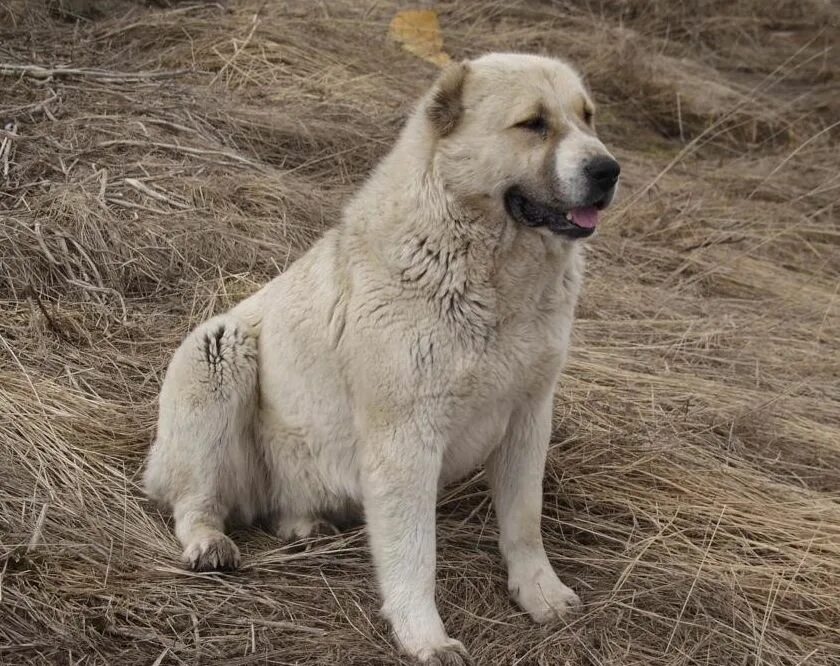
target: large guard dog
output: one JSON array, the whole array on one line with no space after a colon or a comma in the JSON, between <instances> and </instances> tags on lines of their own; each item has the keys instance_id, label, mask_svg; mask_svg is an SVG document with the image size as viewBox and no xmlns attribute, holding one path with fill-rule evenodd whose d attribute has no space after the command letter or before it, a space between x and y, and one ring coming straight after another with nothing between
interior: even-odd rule
<instances>
[{"instance_id":1,"label":"large guard dog","mask_svg":"<svg viewBox=\"0 0 840 666\"><path fill-rule=\"evenodd\" d=\"M425 663L458 664L466 655L460 642L448 637L435 605L435 507L438 490L484 463L500 525L500 549L508 567L510 593L538 623L560 616L579 600L555 575L544 550L540 529L543 472L550 435L553 391L565 359L583 270L581 240L590 236L616 189L620 168L594 133L592 103L577 73L562 61L528 55L494 54L449 67L419 104L394 146L347 208L343 220L284 273L230 311L203 323L188 336L172 358L161 392L158 436L150 452L145 480L149 495L172 508L185 563L198 570L236 567L239 551L223 531L228 523L268 519L282 537L307 536L319 522L364 514L386 614L403 649Z\"/></svg>"}]
</instances>

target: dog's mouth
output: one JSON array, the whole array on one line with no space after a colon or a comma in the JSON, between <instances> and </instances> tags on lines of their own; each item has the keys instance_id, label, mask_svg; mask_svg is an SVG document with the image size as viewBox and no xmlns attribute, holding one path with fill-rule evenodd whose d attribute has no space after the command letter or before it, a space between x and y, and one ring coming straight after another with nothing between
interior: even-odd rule
<instances>
[{"instance_id":1,"label":"dog's mouth","mask_svg":"<svg viewBox=\"0 0 840 666\"><path fill-rule=\"evenodd\" d=\"M599 222L599 211L606 207L607 201L600 201L588 206L574 207L566 209L549 205L528 197L518 185L506 190L504 197L505 208L510 216L516 221L528 227L545 227L553 233L571 238L586 238L593 234Z\"/></svg>"}]
</instances>

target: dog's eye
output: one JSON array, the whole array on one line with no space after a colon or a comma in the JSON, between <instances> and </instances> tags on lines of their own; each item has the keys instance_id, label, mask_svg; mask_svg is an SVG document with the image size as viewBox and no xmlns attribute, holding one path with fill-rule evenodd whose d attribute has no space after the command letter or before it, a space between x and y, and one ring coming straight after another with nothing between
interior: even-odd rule
<instances>
[{"instance_id":1,"label":"dog's eye","mask_svg":"<svg viewBox=\"0 0 840 666\"><path fill-rule=\"evenodd\" d=\"M544 135L548 132L548 123L544 116L540 114L527 119L516 124L515 126L526 130Z\"/></svg>"},{"instance_id":2,"label":"dog's eye","mask_svg":"<svg viewBox=\"0 0 840 666\"><path fill-rule=\"evenodd\" d=\"M585 106L583 110L583 117L584 121L587 125L591 127L593 123L594 114L592 109L588 106Z\"/></svg>"}]
</instances>

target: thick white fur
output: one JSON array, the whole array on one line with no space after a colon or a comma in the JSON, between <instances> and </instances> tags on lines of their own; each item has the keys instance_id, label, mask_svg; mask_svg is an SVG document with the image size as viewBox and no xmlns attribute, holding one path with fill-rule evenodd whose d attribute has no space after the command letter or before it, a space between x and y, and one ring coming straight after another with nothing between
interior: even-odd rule
<instances>
[{"instance_id":1,"label":"thick white fur","mask_svg":"<svg viewBox=\"0 0 840 666\"><path fill-rule=\"evenodd\" d=\"M485 463L500 525L500 548L508 567L510 594L537 622L548 622L579 602L577 596L557 578L544 552L540 530L543 471L550 434L553 390L566 356L583 263L580 245L544 230L522 227L506 215L501 193L517 181L539 182L540 170L556 170L555 187L575 192L584 158L607 151L575 114L586 94L576 73L558 60L498 53L460 66L460 72L449 72L421 102L393 148L345 210L344 219L285 272L248 299L195 329L175 353L162 386L158 435L149 455L145 481L149 495L172 508L186 563L201 570L237 566L239 551L223 530L233 521L271 520L282 537L306 536L322 519L339 519L363 510L386 614L403 649L425 663L462 663L463 645L448 637L435 605L435 506L438 489ZM555 119L556 141L540 140L513 126L537 102ZM428 112L441 85L456 102L454 129L436 127Z\"/></svg>"}]
</instances>

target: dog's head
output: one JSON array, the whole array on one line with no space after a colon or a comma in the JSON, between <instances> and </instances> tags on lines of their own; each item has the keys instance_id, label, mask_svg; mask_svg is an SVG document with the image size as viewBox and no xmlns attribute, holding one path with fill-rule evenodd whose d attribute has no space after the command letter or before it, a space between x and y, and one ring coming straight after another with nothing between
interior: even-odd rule
<instances>
[{"instance_id":1,"label":"dog's head","mask_svg":"<svg viewBox=\"0 0 840 666\"><path fill-rule=\"evenodd\" d=\"M620 166L597 137L594 127L594 106L580 76L566 63L552 58L515 54L494 54L451 66L443 72L427 100L425 113L436 134L435 169L456 197L487 210L502 212L520 224L571 239L589 237L598 225L599 211L609 206L617 190Z\"/></svg>"}]
</instances>

